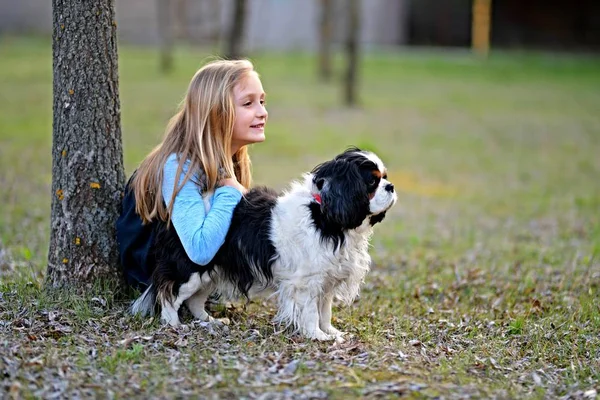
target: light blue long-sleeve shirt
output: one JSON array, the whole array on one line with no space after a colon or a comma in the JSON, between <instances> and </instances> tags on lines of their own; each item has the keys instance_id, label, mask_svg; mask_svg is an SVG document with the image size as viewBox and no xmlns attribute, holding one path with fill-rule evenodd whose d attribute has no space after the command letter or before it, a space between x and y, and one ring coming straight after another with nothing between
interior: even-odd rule
<instances>
[{"instance_id":1,"label":"light blue long-sleeve shirt","mask_svg":"<svg viewBox=\"0 0 600 400\"><path fill-rule=\"evenodd\" d=\"M204 265L210 262L224 242L230 225L234 209L242 197L241 191L229 186L218 187L209 201L211 205L210 210L206 212L201 190L193 181L194 176L184 185L175 198L171 216L171 221L188 256L195 264ZM167 159L164 168L164 174L162 188L162 194L166 204L169 208L174 186L178 165L177 155L173 154ZM179 187L189 169L189 159L184 165L183 170L177 181Z\"/></svg>"}]
</instances>

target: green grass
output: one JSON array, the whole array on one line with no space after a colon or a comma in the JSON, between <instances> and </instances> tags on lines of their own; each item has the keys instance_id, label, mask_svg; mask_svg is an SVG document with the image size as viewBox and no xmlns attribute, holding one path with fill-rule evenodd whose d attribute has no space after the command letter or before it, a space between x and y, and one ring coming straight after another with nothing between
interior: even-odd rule
<instances>
[{"instance_id":1,"label":"green grass","mask_svg":"<svg viewBox=\"0 0 600 400\"><path fill-rule=\"evenodd\" d=\"M35 398L60 393L71 396L161 397L209 395L254 397L270 392L293 396L345 398L352 396L466 397L539 398L590 395L600 389L600 113L600 58L539 53L493 53L487 61L464 53L401 50L396 53L372 52L364 55L360 71L360 108L342 108L339 80L325 84L316 80L316 59L306 54L256 54L252 56L268 95L269 122L266 143L252 147L255 183L284 188L291 179L353 144L379 152L399 193L399 203L376 228L371 253L375 262L359 300L351 307L334 310L335 323L355 337L340 349L288 335L270 324L274 306L258 301L243 307L214 307L214 314L232 320L229 326L192 325L187 331L161 327L157 321L128 317L125 300L115 297L110 287L99 287L87 297L41 291L48 245L51 173L52 77L50 39L3 37L0 42L0 247L0 382L0 391ZM194 71L210 56L197 48L177 48L174 72L166 77L158 73L158 55L151 49L120 46L120 85L125 163L129 174L160 138ZM338 78L341 74L343 58L334 59Z\"/></svg>"}]
</instances>

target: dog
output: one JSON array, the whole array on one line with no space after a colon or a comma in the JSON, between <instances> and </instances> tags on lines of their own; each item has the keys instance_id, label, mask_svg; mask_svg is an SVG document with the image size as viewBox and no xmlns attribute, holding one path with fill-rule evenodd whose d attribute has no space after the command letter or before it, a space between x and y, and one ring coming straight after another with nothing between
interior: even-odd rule
<instances>
[{"instance_id":1,"label":"dog","mask_svg":"<svg viewBox=\"0 0 600 400\"><path fill-rule=\"evenodd\" d=\"M157 226L154 248L156 263L150 286L132 305L131 310L134 314L153 315L159 302L162 322L175 326L180 324L178 310L184 302L195 318L205 321L213 319L205 310L206 300L215 292L226 299L251 298L258 294L268 293L277 299L278 310L274 321L295 329L309 339L344 341L344 334L331 325L332 305L335 298L349 306L358 295L360 286L369 270L371 261L368 251L373 226L383 220L387 211L398 201L394 185L387 180L387 171L381 159L373 153L354 147L348 149L331 160L318 165L281 195L266 187L258 187L249 191L235 208L230 228L223 245L209 264L202 266L194 263L188 258L174 229L161 222Z\"/></svg>"}]
</instances>

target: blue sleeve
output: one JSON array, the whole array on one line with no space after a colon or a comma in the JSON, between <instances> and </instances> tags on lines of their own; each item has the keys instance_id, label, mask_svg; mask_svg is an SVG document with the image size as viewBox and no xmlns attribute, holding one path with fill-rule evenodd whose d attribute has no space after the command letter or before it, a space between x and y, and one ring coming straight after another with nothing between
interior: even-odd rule
<instances>
[{"instance_id":1,"label":"blue sleeve","mask_svg":"<svg viewBox=\"0 0 600 400\"><path fill-rule=\"evenodd\" d=\"M206 212L204 202L199 188L191 179L187 181L175 198L171 216L171 221L188 256L194 263L205 265L210 262L224 242L228 230L230 226L234 209L243 196L237 189L227 186L217 188L212 199L210 211ZM168 208L173 193L178 165L177 155L172 154L168 159L164 167L164 174L162 188L162 194ZM179 185L183 180L190 164L186 161L182 172L177 181Z\"/></svg>"}]
</instances>

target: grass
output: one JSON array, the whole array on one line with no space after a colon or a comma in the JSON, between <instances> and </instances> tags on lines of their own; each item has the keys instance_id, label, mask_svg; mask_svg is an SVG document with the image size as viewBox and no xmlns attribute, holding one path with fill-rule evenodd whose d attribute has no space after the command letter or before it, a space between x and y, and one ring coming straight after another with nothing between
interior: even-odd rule
<instances>
[{"instance_id":1,"label":"grass","mask_svg":"<svg viewBox=\"0 0 600 400\"><path fill-rule=\"evenodd\" d=\"M374 265L358 301L352 307L335 309L335 323L355 337L343 346L310 342L277 330L270 322L274 312L272 304L256 301L246 305L214 306L215 315L229 318L232 324L212 326L189 321L188 328L173 330L153 321L127 316L126 301L114 296L110 287L100 287L87 297L42 291L48 242L51 169L52 78L50 39L3 37L0 43L0 217L0 393L24 397L122 397L286 397L334 398L392 396L464 398L469 396L511 398L594 397L600 388L600 183L600 58L524 53L494 53L486 61L464 53L407 50L365 54L361 68L360 107L348 110L340 106L341 85L315 80L316 59L306 54L256 54L252 56L268 93L269 124L266 143L252 147L255 183L284 188L291 179L353 144L377 151L387 164L401 200L375 232L372 250ZM120 46L120 85L125 163L128 174L160 138L194 71L207 59L207 53L194 48L177 48L174 73L165 77L158 72L158 55L151 49ZM339 77L343 59L335 58Z\"/></svg>"}]
</instances>

